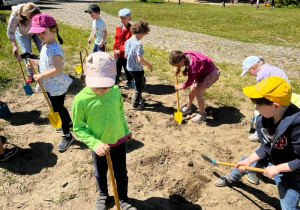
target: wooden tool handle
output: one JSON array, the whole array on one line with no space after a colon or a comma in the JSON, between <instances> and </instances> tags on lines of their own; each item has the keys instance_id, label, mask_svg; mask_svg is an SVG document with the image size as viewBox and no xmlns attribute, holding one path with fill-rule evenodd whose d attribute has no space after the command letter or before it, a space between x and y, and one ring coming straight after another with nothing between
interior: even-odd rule
<instances>
[{"instance_id":1,"label":"wooden tool handle","mask_svg":"<svg viewBox=\"0 0 300 210\"><path fill-rule=\"evenodd\" d=\"M26 83L26 81L23 70L22 66L19 60L18 62L20 69L21 73L25 83Z\"/></svg>"},{"instance_id":2,"label":"wooden tool handle","mask_svg":"<svg viewBox=\"0 0 300 210\"><path fill-rule=\"evenodd\" d=\"M84 74L83 67L83 65L82 54L80 50L80 60L81 64L82 74Z\"/></svg>"},{"instance_id":3,"label":"wooden tool handle","mask_svg":"<svg viewBox=\"0 0 300 210\"><path fill-rule=\"evenodd\" d=\"M42 84L40 81L37 81L40 87L40 89L41 89L45 99L49 108L52 113L53 113L53 109L47 94L46 93ZM28 59L28 60L30 64L30 66L34 74L36 74L34 66L31 60L32 59Z\"/></svg>"},{"instance_id":4,"label":"wooden tool handle","mask_svg":"<svg viewBox=\"0 0 300 210\"><path fill-rule=\"evenodd\" d=\"M118 194L117 187L115 182L115 178L113 169L112 164L110 153L109 153L105 155L107 156L106 157L109 171L111 177L111 181L113 189L114 196L115 202L117 209L118 210L120 210L120 206Z\"/></svg>"},{"instance_id":5,"label":"wooden tool handle","mask_svg":"<svg viewBox=\"0 0 300 210\"><path fill-rule=\"evenodd\" d=\"M178 90L176 90L176 94L177 104L177 110L179 110L179 95ZM178 78L176 74L175 79L175 85L178 85Z\"/></svg>"},{"instance_id":6,"label":"wooden tool handle","mask_svg":"<svg viewBox=\"0 0 300 210\"><path fill-rule=\"evenodd\" d=\"M252 171L264 173L265 171L265 169L253 167L245 166L240 166L243 167L247 170L251 170ZM235 167L235 164L226 162L222 162L216 161L216 164L229 166L231 167Z\"/></svg>"}]
</instances>

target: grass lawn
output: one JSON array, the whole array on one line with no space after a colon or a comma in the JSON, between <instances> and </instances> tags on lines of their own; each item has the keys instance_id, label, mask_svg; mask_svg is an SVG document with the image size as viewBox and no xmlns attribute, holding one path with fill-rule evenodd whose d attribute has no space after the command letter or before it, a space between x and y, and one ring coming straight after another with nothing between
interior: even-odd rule
<instances>
[{"instance_id":1,"label":"grass lawn","mask_svg":"<svg viewBox=\"0 0 300 210\"><path fill-rule=\"evenodd\" d=\"M210 35L250 43L260 43L274 45L278 45L294 47L300 48L300 10L298 9L264 7L262 4L259 10L249 4L228 5L224 8L220 7L221 3L213 5L205 4L194 4L184 3L180 6L176 3L169 2L153 3L143 3L135 1L128 2L119 2L99 3L101 10L117 17L119 9L126 7L132 10L132 20L135 21L143 18L153 25L162 26Z\"/></svg>"},{"instance_id":2,"label":"grass lawn","mask_svg":"<svg viewBox=\"0 0 300 210\"><path fill-rule=\"evenodd\" d=\"M119 9L125 6L131 9L133 21L143 18L153 25L164 26L190 31L208 34L246 42L255 42L273 45L279 45L299 47L300 41L300 22L295 20L300 20L300 12L296 9L274 9L261 7L259 11L247 4L231 5L225 8L220 8L220 5L197 4L184 4L179 6L175 3L158 3L122 2L100 3L101 10L116 16ZM216 65L220 67L224 72L220 78L217 85L212 86L206 94L207 98L215 103L230 106L239 106L240 102L245 99L241 91L243 86L252 85L254 80L250 80L246 77L240 78L241 65L226 63L218 63L216 60ZM66 57L66 62L64 68L65 72L75 75L74 70L76 66L80 64L79 51L83 51L86 46L86 40L90 32L86 30L61 23L59 23L61 37L64 39L63 49ZM12 48L10 41L6 35L7 23L0 22L0 64L1 68L0 75L0 91L10 86L21 84L21 78L19 68L17 63L11 52ZM169 52L150 46L144 46L145 52L145 59L150 61L155 68L154 73L149 73L147 68L145 69L146 75L154 74L160 78L169 81L170 84L174 84L174 77L172 73L171 67L168 63L168 58ZM295 92L300 92L300 87L296 81L300 78L292 78L292 80ZM5 15L8 20L11 11L0 11L0 15ZM113 43L113 37L111 34L108 38L108 43ZM187 79L181 76L180 81ZM108 50L111 50L112 46L108 46ZM226 89L226 94L224 94L224 89Z\"/></svg>"}]
</instances>

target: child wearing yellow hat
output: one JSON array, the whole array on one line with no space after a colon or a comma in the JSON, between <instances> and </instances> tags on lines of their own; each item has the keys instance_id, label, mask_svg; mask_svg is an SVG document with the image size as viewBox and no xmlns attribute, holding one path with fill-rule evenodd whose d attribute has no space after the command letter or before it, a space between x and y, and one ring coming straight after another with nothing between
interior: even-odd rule
<instances>
[{"instance_id":1,"label":"child wearing yellow hat","mask_svg":"<svg viewBox=\"0 0 300 210\"><path fill-rule=\"evenodd\" d=\"M274 178L276 184L278 188L280 200L281 209L285 210L292 209L298 209L300 194L300 112L299 108L290 102L291 98L291 85L284 79L277 76L272 76L264 79L256 85L243 88L244 94L249 97L254 104L256 104L256 108L260 113L257 119L256 126L261 145L249 156L241 159L235 166L230 174L216 179L215 185L219 187L230 186L235 186L241 183L238 181L245 175L252 172L248 170L244 170L243 166L248 166L257 167L258 160L265 170L264 175L270 178Z\"/></svg>"}]
</instances>

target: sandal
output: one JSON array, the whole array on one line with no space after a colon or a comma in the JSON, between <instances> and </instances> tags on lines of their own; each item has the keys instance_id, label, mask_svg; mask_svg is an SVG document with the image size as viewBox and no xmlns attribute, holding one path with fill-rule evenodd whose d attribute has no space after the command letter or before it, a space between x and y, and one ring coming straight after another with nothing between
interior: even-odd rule
<instances>
[{"instance_id":1,"label":"sandal","mask_svg":"<svg viewBox=\"0 0 300 210\"><path fill-rule=\"evenodd\" d=\"M195 123L199 123L206 120L207 119L205 114L200 115L202 114L198 114L196 115L192 118L192 122Z\"/></svg>"},{"instance_id":2,"label":"sandal","mask_svg":"<svg viewBox=\"0 0 300 210\"><path fill-rule=\"evenodd\" d=\"M189 114L193 113L192 112L191 107L189 110L186 105L184 106L179 110L181 111L183 116Z\"/></svg>"}]
</instances>

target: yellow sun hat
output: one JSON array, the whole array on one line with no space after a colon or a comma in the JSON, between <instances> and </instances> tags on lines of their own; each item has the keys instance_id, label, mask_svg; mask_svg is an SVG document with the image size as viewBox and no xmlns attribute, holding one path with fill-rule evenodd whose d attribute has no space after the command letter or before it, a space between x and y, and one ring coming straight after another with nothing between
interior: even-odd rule
<instances>
[{"instance_id":1,"label":"yellow sun hat","mask_svg":"<svg viewBox=\"0 0 300 210\"><path fill-rule=\"evenodd\" d=\"M243 90L244 94L250 98L265 98L272 102L280 104L282 106L288 106L290 105L291 95L292 93L290 84L283 78L281 77L275 76L271 76L264 79L255 85L253 86L244 87Z\"/></svg>"}]
</instances>

